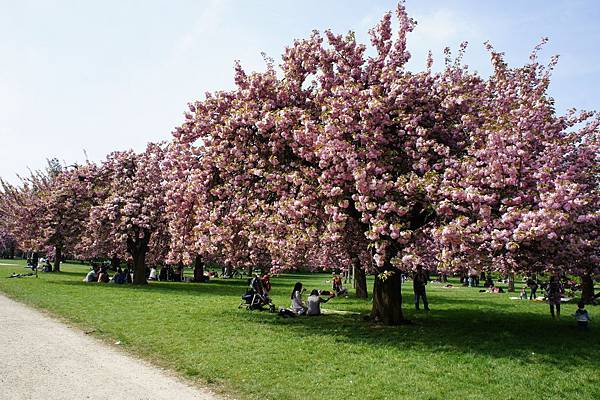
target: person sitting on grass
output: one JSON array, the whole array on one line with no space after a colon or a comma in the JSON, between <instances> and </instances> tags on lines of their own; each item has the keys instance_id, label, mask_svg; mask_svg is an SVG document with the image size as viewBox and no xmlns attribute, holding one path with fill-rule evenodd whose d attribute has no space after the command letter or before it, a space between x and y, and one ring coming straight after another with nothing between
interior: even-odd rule
<instances>
[{"instance_id":1,"label":"person sitting on grass","mask_svg":"<svg viewBox=\"0 0 600 400\"><path fill-rule=\"evenodd\" d=\"M301 282L297 282L295 285L291 294L291 309L297 316L306 314L307 308L302 299L302 293L307 289L303 289L303 286Z\"/></svg>"},{"instance_id":2,"label":"person sitting on grass","mask_svg":"<svg viewBox=\"0 0 600 400\"><path fill-rule=\"evenodd\" d=\"M44 265L42 269L42 272L52 272L52 267L48 259L46 259Z\"/></svg>"},{"instance_id":3,"label":"person sitting on grass","mask_svg":"<svg viewBox=\"0 0 600 400\"><path fill-rule=\"evenodd\" d=\"M112 279L112 282L116 284L123 284L126 282L126 278L125 274L121 268L122 267L118 267L116 272Z\"/></svg>"},{"instance_id":4,"label":"person sitting on grass","mask_svg":"<svg viewBox=\"0 0 600 400\"><path fill-rule=\"evenodd\" d=\"M98 275L98 282L101 283L108 283L110 280L110 278L106 267L104 266L103 265L100 269L100 273Z\"/></svg>"},{"instance_id":5,"label":"person sitting on grass","mask_svg":"<svg viewBox=\"0 0 600 400\"><path fill-rule=\"evenodd\" d=\"M86 276L83 280L84 282L89 283L93 282L97 282L97 268L96 264L92 264L91 270L88 272Z\"/></svg>"},{"instance_id":6,"label":"person sitting on grass","mask_svg":"<svg viewBox=\"0 0 600 400\"><path fill-rule=\"evenodd\" d=\"M320 304L328 301L332 298L331 294L329 298L324 299L320 297L320 293L317 289L313 289L310 295L307 300L307 315L311 316L315 316L322 315L321 312Z\"/></svg>"},{"instance_id":7,"label":"person sitting on grass","mask_svg":"<svg viewBox=\"0 0 600 400\"><path fill-rule=\"evenodd\" d=\"M583 301L579 301L581 302L578 302L578 307L577 311L573 314L577 321L577 325L579 329L586 330L588 329L588 323L591 319L588 313L585 309L585 304Z\"/></svg>"},{"instance_id":8,"label":"person sitting on grass","mask_svg":"<svg viewBox=\"0 0 600 400\"><path fill-rule=\"evenodd\" d=\"M332 277L332 288L337 296L348 296L348 290L344 287L342 285L342 280L340 276L334 273Z\"/></svg>"},{"instance_id":9,"label":"person sitting on grass","mask_svg":"<svg viewBox=\"0 0 600 400\"><path fill-rule=\"evenodd\" d=\"M132 283L133 280L132 277L131 269L128 266L123 272L124 276L125 274L124 283Z\"/></svg>"}]
</instances>

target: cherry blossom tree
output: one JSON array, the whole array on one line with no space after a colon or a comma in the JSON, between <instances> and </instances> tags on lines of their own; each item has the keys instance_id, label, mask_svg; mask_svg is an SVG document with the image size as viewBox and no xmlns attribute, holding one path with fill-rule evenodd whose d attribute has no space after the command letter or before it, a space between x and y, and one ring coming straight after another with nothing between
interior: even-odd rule
<instances>
[{"instance_id":1,"label":"cherry blossom tree","mask_svg":"<svg viewBox=\"0 0 600 400\"><path fill-rule=\"evenodd\" d=\"M15 252L17 248L17 241L11 233L4 229L0 228L0 256L4 258L14 258Z\"/></svg>"},{"instance_id":2,"label":"cherry blossom tree","mask_svg":"<svg viewBox=\"0 0 600 400\"><path fill-rule=\"evenodd\" d=\"M26 251L37 251L41 249L37 239L37 228L35 221L40 215L41 208L37 202L37 194L41 189L36 184L36 180L29 180L23 179L21 186L12 185L4 181L0 181L2 188L2 192L0 196L0 217L2 228L15 238L21 248Z\"/></svg>"},{"instance_id":3,"label":"cherry blossom tree","mask_svg":"<svg viewBox=\"0 0 600 400\"><path fill-rule=\"evenodd\" d=\"M45 250L49 248L54 254L54 271L59 273L61 259L65 252L72 253L79 240L88 215L91 204L91 198L89 190L88 175L94 173L94 165L90 164L79 166L73 166L68 169L64 168L55 160L49 160L47 170L33 172L28 178L22 178L22 187L15 187L4 183L5 196L8 202L4 208L6 218L11 221L12 231L23 245L32 250Z\"/></svg>"},{"instance_id":4,"label":"cherry blossom tree","mask_svg":"<svg viewBox=\"0 0 600 400\"><path fill-rule=\"evenodd\" d=\"M168 235L165 208L164 181L161 169L161 162L164 157L163 145L150 143L144 152L137 154L132 151L113 152L102 164L96 183L97 189L97 203L91 208L89 221L86 231L86 242L93 249L99 245L105 252L112 243L118 254L122 254L120 249L125 249L133 261L134 283L139 284L146 283L145 270L146 260L149 255L157 260L166 256L169 240L164 236Z\"/></svg>"},{"instance_id":5,"label":"cherry blossom tree","mask_svg":"<svg viewBox=\"0 0 600 400\"><path fill-rule=\"evenodd\" d=\"M589 284L591 273L597 274L599 205L598 196L598 114L572 112L563 117L555 116L552 99L547 96L547 89L556 58L546 67L539 64L537 58L538 46L532 54L530 63L521 68L509 69L502 57L489 46L496 73L486 82L485 90L476 102L476 112L464 118L468 124L469 144L463 156L452 161L439 184L440 201L435 204L440 223L432 232L440 250L438 260L452 269L473 266L497 270L508 273L552 271L586 276Z\"/></svg>"},{"instance_id":6,"label":"cherry blossom tree","mask_svg":"<svg viewBox=\"0 0 600 400\"><path fill-rule=\"evenodd\" d=\"M560 259L578 253L582 262L591 265L597 254L597 200L597 156L598 123L593 113L557 117L547 90L555 58L546 67L537 61L538 45L525 67L509 68L501 55L488 45L495 72L490 78L482 78L461 63L467 44L463 44L454 60L447 49L444 70L433 73L431 56L424 72L410 72L404 67L409 58L405 39L415 25L400 2L397 10L398 30L394 36L389 12L370 33L375 55L367 58L364 45L358 44L352 34L342 36L326 31L324 37L317 32L285 49L280 78L269 59L266 72L248 74L237 64L234 91L208 94L205 100L192 104L185 123L176 130L167 164L177 165L178 184L187 188L170 191L169 206L177 216L173 226L186 232L179 251L216 255L237 266L269 261L275 270L294 268L307 263L318 269L337 262L376 275L372 317L387 324L402 323L400 273L420 265L454 271L474 266L503 271L566 270ZM567 237L570 244L564 252L551 251ZM585 165L585 173L574 174L579 164Z\"/></svg>"}]
</instances>

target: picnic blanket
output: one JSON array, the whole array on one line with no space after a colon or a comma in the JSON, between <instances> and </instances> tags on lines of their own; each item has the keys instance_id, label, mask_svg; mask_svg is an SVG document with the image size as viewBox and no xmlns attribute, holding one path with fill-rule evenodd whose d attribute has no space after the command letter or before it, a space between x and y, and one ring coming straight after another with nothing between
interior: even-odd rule
<instances>
[{"instance_id":1,"label":"picnic blanket","mask_svg":"<svg viewBox=\"0 0 600 400\"><path fill-rule=\"evenodd\" d=\"M561 300L561 302L568 302L572 300L572 298L566 297L562 297ZM541 297L539 297L537 298L530 301L533 301L542 302L546 301ZM520 300L520 297L516 297L512 296L508 298L512 300ZM529 299L525 299L523 300L527 300Z\"/></svg>"}]
</instances>

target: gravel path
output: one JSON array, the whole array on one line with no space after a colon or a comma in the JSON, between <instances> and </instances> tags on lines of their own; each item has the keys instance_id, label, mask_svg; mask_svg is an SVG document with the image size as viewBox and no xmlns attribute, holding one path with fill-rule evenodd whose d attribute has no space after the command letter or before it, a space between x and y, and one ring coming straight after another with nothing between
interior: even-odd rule
<instances>
[{"instance_id":1,"label":"gravel path","mask_svg":"<svg viewBox=\"0 0 600 400\"><path fill-rule=\"evenodd\" d=\"M138 400L146 399L207 400L215 400L219 398L209 392L193 388L166 373L160 369L126 355L86 335L80 331L72 329L52 319L41 313L0 295L0 400L32 400L101 399Z\"/></svg>"}]
</instances>

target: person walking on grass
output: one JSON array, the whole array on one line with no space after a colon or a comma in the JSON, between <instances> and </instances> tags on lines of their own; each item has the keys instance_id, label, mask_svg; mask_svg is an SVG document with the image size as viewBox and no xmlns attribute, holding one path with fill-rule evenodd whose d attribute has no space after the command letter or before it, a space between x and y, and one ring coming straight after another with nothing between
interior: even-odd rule
<instances>
[{"instance_id":1,"label":"person walking on grass","mask_svg":"<svg viewBox=\"0 0 600 400\"><path fill-rule=\"evenodd\" d=\"M413 285L415 300L415 306L416 310L419 310L419 299L422 299L425 311L430 311L426 294L425 286L428 282L428 278L427 273L423 270L422 266L419 265L413 275Z\"/></svg>"},{"instance_id":2,"label":"person walking on grass","mask_svg":"<svg viewBox=\"0 0 600 400\"><path fill-rule=\"evenodd\" d=\"M562 293L562 288L559 280L556 276L552 276L546 290L546 297L550 308L550 312L553 319L560 320L560 308Z\"/></svg>"}]
</instances>

